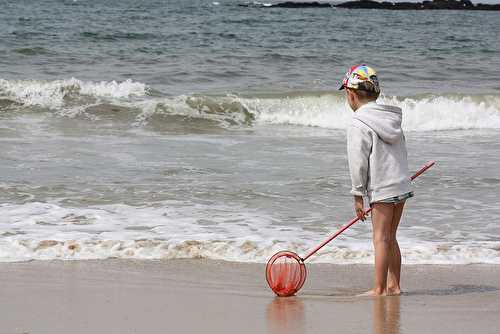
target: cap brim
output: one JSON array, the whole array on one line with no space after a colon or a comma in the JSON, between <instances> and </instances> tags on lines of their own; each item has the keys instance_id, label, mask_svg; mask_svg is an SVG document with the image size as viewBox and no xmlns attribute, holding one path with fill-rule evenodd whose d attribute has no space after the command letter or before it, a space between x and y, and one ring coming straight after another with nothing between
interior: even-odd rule
<instances>
[{"instance_id":1,"label":"cap brim","mask_svg":"<svg viewBox=\"0 0 500 334\"><path fill-rule=\"evenodd\" d=\"M345 87L343 83L338 90L342 90L346 88Z\"/></svg>"}]
</instances>

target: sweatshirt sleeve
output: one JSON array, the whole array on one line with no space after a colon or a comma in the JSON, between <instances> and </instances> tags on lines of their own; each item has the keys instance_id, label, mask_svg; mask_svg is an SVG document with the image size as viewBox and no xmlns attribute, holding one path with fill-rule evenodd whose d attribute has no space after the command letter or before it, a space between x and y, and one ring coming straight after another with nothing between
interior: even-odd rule
<instances>
[{"instance_id":1,"label":"sweatshirt sleeve","mask_svg":"<svg viewBox=\"0 0 500 334\"><path fill-rule=\"evenodd\" d=\"M368 130L366 130L352 125L348 128L347 139L348 160L352 186L351 194L357 196L367 196L367 189L369 165L369 157L371 153L372 145L372 138Z\"/></svg>"}]
</instances>

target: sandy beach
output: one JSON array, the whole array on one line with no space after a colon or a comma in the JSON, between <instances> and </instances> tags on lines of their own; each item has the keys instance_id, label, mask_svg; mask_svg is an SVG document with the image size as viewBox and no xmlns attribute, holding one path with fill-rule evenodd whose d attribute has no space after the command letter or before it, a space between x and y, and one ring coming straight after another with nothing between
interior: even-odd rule
<instances>
[{"instance_id":1,"label":"sandy beach","mask_svg":"<svg viewBox=\"0 0 500 334\"><path fill-rule=\"evenodd\" d=\"M500 267L485 265L447 266L406 266L403 273L404 295L397 297L363 298L354 296L370 286L372 267L367 265L340 266L315 264L308 266L310 275L303 289L297 297L275 298L266 285L263 265L197 260L150 261L107 260L103 261L37 261L22 263L1 263L0 268L0 334L30 333L233 333L497 333L500 325Z\"/></svg>"}]
</instances>

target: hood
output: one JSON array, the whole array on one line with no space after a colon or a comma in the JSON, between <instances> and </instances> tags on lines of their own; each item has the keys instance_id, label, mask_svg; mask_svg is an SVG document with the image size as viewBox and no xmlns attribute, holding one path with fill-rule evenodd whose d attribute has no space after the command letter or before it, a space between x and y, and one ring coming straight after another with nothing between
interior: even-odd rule
<instances>
[{"instance_id":1,"label":"hood","mask_svg":"<svg viewBox=\"0 0 500 334\"><path fill-rule=\"evenodd\" d=\"M354 114L353 118L360 121L369 127L385 142L391 144L398 142L403 134L401 126L402 122L402 111L400 107L385 105L381 105L374 102L370 102L359 108Z\"/></svg>"}]
</instances>

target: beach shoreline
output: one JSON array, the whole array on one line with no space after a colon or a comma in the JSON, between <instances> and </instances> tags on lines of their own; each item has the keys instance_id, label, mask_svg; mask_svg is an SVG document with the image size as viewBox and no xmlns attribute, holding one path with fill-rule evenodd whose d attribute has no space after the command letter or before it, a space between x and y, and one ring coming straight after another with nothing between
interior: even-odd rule
<instances>
[{"instance_id":1,"label":"beach shoreline","mask_svg":"<svg viewBox=\"0 0 500 334\"><path fill-rule=\"evenodd\" d=\"M403 293L402 297L362 298L354 296L370 286L373 268L369 265L340 265L318 264L308 265L309 277L304 287L296 297L276 298L265 284L264 265L206 260L182 260L152 261L111 259L80 261L37 261L0 264L1 333L195 333L322 333L333 330L340 333L469 333L473 331L484 333L495 333L500 321L498 317L500 309L500 265L408 265L403 267Z\"/></svg>"}]
</instances>

